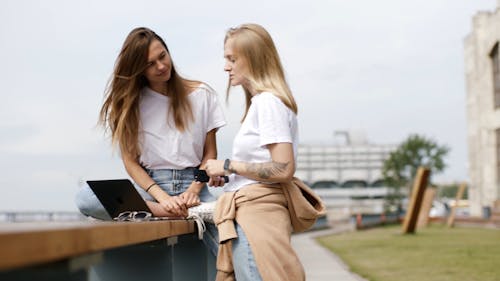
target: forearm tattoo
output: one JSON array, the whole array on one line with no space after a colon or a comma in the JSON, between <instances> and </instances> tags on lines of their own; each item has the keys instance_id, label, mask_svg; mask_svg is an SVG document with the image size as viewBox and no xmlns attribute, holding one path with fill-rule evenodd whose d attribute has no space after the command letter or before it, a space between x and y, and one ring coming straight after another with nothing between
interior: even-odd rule
<instances>
[{"instance_id":1,"label":"forearm tattoo","mask_svg":"<svg viewBox=\"0 0 500 281\"><path fill-rule=\"evenodd\" d=\"M246 170L251 173L254 173L263 179L268 179L270 178L286 171L286 168L289 164L289 162L284 163L274 162L275 161L268 163L249 163L244 166L246 166Z\"/></svg>"}]
</instances>

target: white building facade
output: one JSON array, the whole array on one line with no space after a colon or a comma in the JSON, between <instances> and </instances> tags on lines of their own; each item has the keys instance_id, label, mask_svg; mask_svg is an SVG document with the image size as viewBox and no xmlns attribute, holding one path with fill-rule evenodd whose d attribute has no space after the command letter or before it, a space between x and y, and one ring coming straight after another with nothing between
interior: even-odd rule
<instances>
[{"instance_id":1,"label":"white building facade","mask_svg":"<svg viewBox=\"0 0 500 281\"><path fill-rule=\"evenodd\" d=\"M485 207L492 207L493 202L500 198L500 63L499 52L500 30L500 8L498 8L493 12L478 12L472 19L472 31L464 40L466 85L467 91L466 101L467 117L467 134L470 184L469 189L469 199L471 216L481 216ZM500 6L499 0L497 6Z\"/></svg>"},{"instance_id":2,"label":"white building facade","mask_svg":"<svg viewBox=\"0 0 500 281\"><path fill-rule=\"evenodd\" d=\"M348 181L364 181L369 185L377 181L382 179L382 170L383 162L389 157L389 153L397 149L397 145L369 144L363 136L357 135L350 132L335 132L345 136L345 143L319 144L303 144L299 145L298 152L296 176L312 184L319 181L336 181L339 185Z\"/></svg>"}]
</instances>

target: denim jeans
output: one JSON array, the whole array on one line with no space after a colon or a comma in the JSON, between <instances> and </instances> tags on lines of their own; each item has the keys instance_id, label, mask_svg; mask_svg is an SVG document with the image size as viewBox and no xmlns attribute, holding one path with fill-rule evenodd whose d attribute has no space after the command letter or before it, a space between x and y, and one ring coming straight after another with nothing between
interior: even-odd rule
<instances>
[{"instance_id":1,"label":"denim jeans","mask_svg":"<svg viewBox=\"0 0 500 281\"><path fill-rule=\"evenodd\" d=\"M183 170L163 169L153 170L145 169L149 176L168 194L172 196L180 195L182 193L187 189L194 179L194 168L187 168ZM86 185L80 189L76 195L75 202L81 213L88 216L103 220L112 220L112 219L88 185ZM218 247L218 234L216 226L213 224L205 222L207 230L204 234L203 241L211 253L215 256L217 255ZM208 202L216 200L214 196L209 191L205 185L199 195L201 202ZM134 184L136 189L144 200L152 201L156 201L153 197L138 185Z\"/></svg>"},{"instance_id":2,"label":"denim jeans","mask_svg":"<svg viewBox=\"0 0 500 281\"><path fill-rule=\"evenodd\" d=\"M251 249L249 243L243 230L240 225L235 222L235 226L238 237L232 241L232 249L233 263L236 280L241 281L261 281L262 279L259 272Z\"/></svg>"}]
</instances>

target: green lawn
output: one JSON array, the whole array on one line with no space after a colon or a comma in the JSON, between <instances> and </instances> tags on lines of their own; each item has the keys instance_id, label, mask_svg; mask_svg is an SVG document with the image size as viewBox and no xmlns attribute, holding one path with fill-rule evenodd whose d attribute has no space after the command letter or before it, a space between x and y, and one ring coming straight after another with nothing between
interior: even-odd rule
<instances>
[{"instance_id":1,"label":"green lawn","mask_svg":"<svg viewBox=\"0 0 500 281\"><path fill-rule=\"evenodd\" d=\"M336 254L355 272L367 279L373 281L411 281L454 280L475 281L500 280L500 229L467 228L458 227L450 229L443 226L432 226L417 230L416 234L405 235L401 234L401 226L398 225L323 237L318 239L320 243Z\"/></svg>"}]
</instances>

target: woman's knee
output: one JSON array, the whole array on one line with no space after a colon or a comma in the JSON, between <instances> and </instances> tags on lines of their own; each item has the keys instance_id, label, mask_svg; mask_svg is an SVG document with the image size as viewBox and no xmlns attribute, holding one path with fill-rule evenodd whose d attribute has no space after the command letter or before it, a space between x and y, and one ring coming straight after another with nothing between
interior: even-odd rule
<instances>
[{"instance_id":1,"label":"woman's knee","mask_svg":"<svg viewBox=\"0 0 500 281\"><path fill-rule=\"evenodd\" d=\"M80 212L85 215L104 220L110 220L111 218L93 192L88 186L83 186L85 187L80 188L75 197L75 203Z\"/></svg>"}]
</instances>

